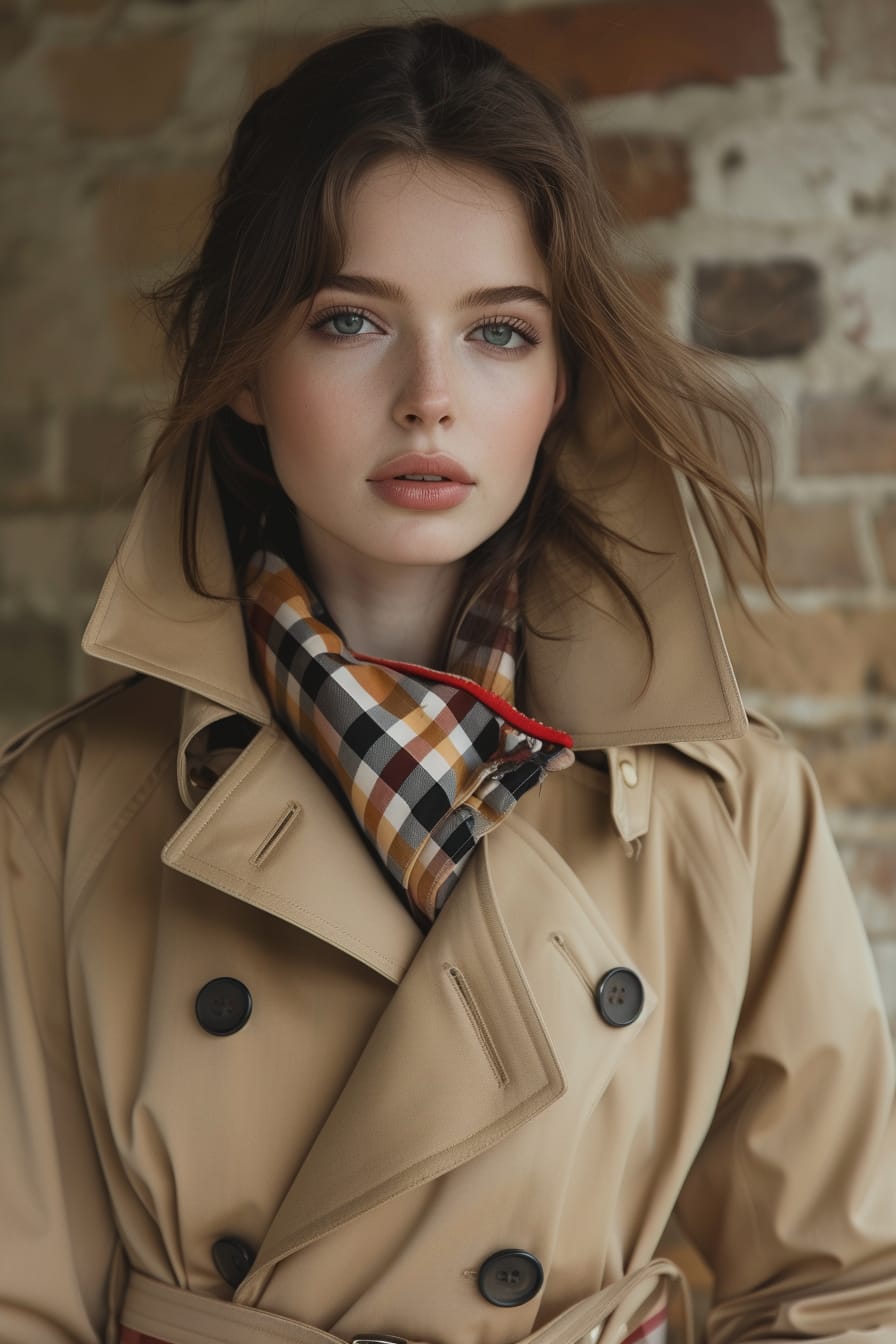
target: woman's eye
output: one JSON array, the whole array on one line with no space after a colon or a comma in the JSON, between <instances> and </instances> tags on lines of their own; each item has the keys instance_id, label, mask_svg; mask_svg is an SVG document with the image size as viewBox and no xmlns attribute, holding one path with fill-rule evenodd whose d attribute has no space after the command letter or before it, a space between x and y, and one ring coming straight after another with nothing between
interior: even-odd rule
<instances>
[{"instance_id":1,"label":"woman's eye","mask_svg":"<svg viewBox=\"0 0 896 1344\"><path fill-rule=\"evenodd\" d=\"M536 344L538 340L535 333L515 324L503 322L490 322L481 325L474 330L485 333L485 339L481 343L490 345L498 349L506 349L515 351ZM514 337L520 338L514 345L513 341Z\"/></svg>"},{"instance_id":2,"label":"woman's eye","mask_svg":"<svg viewBox=\"0 0 896 1344\"><path fill-rule=\"evenodd\" d=\"M362 313L346 310L322 315L312 325L312 329L317 330L324 329L332 324L336 331L326 334L333 335L337 338L355 336L369 333L362 330L364 322L372 324L371 320Z\"/></svg>"}]
</instances>

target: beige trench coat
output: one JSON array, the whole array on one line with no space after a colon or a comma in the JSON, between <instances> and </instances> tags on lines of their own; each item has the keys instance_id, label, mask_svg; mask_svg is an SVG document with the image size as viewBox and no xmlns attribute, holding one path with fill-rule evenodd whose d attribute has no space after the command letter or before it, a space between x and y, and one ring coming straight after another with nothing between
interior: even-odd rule
<instances>
[{"instance_id":1,"label":"beige trench coat","mask_svg":"<svg viewBox=\"0 0 896 1344\"><path fill-rule=\"evenodd\" d=\"M140 675L43 723L8 748L2 786L0 1113L3 1137L0 1338L4 1344L114 1344L120 1323L176 1344L318 1344L381 1332L426 1344L569 1344L584 1339L616 1344L657 1312L677 1272L654 1251L673 1208L716 1274L711 1341L896 1342L896 1152L893 1055L870 951L806 761L766 719L744 713L674 476L622 438L605 459L602 500L616 525L662 553L627 561L655 628L656 674L642 697L643 645L592 584L609 617L578 598L558 607L547 561L535 613L566 637L532 642L518 698L530 714L572 733L580 759L533 791L481 843L426 937L402 907L342 806L276 725L249 671L239 608L193 595L176 562L177 469L167 469L146 490L86 632L86 651ZM511 1306L492 1303L479 1285L482 1264L508 1249L537 1258L544 1277L539 1290ZM252 998L241 1029L214 1035L197 1020L197 992L228 976ZM594 990L614 967L640 980L644 1005L629 1025L612 1026L600 1012ZM207 497L202 549L213 583L233 579L217 501Z\"/></svg>"}]
</instances>

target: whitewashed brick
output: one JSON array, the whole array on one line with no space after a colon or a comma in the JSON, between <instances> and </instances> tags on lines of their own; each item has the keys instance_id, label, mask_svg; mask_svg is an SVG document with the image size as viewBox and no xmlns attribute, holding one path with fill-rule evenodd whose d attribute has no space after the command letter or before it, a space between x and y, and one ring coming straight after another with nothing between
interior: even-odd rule
<instances>
[{"instance_id":1,"label":"whitewashed brick","mask_svg":"<svg viewBox=\"0 0 896 1344\"><path fill-rule=\"evenodd\" d=\"M840 331L849 340L868 351L896 352L896 251L891 238L886 244L858 245L850 249L834 299L833 314Z\"/></svg>"},{"instance_id":2,"label":"whitewashed brick","mask_svg":"<svg viewBox=\"0 0 896 1344\"><path fill-rule=\"evenodd\" d=\"M695 152L696 200L709 211L743 220L817 223L820 219L845 220L884 210L896 211L896 96L869 107L839 107L823 103L800 111L726 128L701 143Z\"/></svg>"}]
</instances>

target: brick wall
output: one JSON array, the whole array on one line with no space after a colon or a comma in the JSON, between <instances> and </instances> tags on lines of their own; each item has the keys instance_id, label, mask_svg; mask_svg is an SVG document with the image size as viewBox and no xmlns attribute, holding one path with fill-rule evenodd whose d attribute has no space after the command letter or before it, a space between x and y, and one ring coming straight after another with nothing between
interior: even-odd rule
<instances>
[{"instance_id":1,"label":"brick wall","mask_svg":"<svg viewBox=\"0 0 896 1344\"><path fill-rule=\"evenodd\" d=\"M889 0L601 0L575 5L461 0L413 10L451 17L496 43L575 101L592 136L595 159L628 224L620 241L622 261L681 338L739 356L735 377L759 403L775 437L775 491L771 519L771 566L791 609L782 615L753 587L750 602L764 639L727 603L710 564L729 647L747 702L775 717L815 765L838 842L866 921L896 1028L896 278L896 6ZM165 275L201 230L210 184L240 113L251 95L283 73L336 24L408 15L407 6L367 2L108 0L0 0L0 115L16 133L3 148L5 197L0 217L0 693L0 735L103 680L109 672L79 653L79 636L131 505L156 412L169 390L157 336L135 299L135 287ZM686 1247L677 1248L698 1285L708 1276Z\"/></svg>"}]
</instances>

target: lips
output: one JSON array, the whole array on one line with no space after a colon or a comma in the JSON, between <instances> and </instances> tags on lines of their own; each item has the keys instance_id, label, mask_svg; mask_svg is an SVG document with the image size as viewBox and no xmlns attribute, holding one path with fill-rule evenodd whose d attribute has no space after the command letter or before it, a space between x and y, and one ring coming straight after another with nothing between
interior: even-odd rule
<instances>
[{"instance_id":1,"label":"lips","mask_svg":"<svg viewBox=\"0 0 896 1344\"><path fill-rule=\"evenodd\" d=\"M368 480L377 481L393 479L408 475L439 476L448 481L466 484L474 484L470 475L456 460L445 454L406 454L395 458L375 470Z\"/></svg>"}]
</instances>

